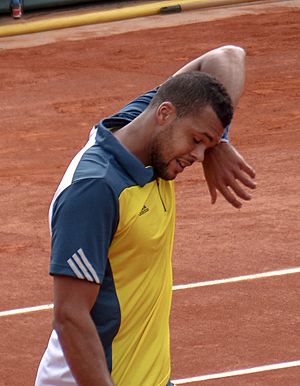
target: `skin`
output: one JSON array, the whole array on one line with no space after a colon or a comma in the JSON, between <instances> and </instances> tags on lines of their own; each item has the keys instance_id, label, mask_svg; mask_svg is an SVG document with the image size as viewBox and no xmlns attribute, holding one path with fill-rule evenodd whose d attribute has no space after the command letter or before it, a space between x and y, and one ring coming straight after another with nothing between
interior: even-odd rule
<instances>
[{"instance_id":1,"label":"skin","mask_svg":"<svg viewBox=\"0 0 300 386\"><path fill-rule=\"evenodd\" d=\"M81 386L114 386L113 382L106 364L105 354L94 323L90 315L90 312L96 300L100 287L99 285L83 280L62 276L54 276L54 318L53 327L58 334L60 342L64 352L65 357L69 365L77 384Z\"/></svg>"},{"instance_id":2,"label":"skin","mask_svg":"<svg viewBox=\"0 0 300 386\"><path fill-rule=\"evenodd\" d=\"M209 105L202 107L198 113L194 116L191 114L181 118L177 117L176 109L171 102L163 102L160 106L156 107L148 108L135 119L123 128L114 133L115 137L146 166L151 165L159 176L166 179L174 179L178 173L195 162L203 162L206 150L215 146L218 144L224 129L220 121L212 109Z\"/></svg>"},{"instance_id":3,"label":"skin","mask_svg":"<svg viewBox=\"0 0 300 386\"><path fill-rule=\"evenodd\" d=\"M229 143L220 143L212 149L206 151L204 160L202 164L204 173L210 194L211 198L211 203L214 204L217 199L217 191L219 191L228 202L234 207L238 209L242 207L242 203L240 199L247 201L251 200L252 197L250 193L246 191L242 185L253 190L256 188L256 184L253 180L255 177L255 170L247 163L239 152Z\"/></svg>"},{"instance_id":4,"label":"skin","mask_svg":"<svg viewBox=\"0 0 300 386\"><path fill-rule=\"evenodd\" d=\"M227 202L237 209L242 208L242 200L249 201L252 197L250 193L243 188L256 189L256 184L254 180L256 174L254 169L248 164L232 144L226 143L220 143L212 149L209 149L205 154L204 162L202 163L203 169L211 199L213 205L217 200L217 192L221 193ZM191 71L202 71L214 76L225 86L231 98L235 109L244 91L245 77L245 66L246 52L240 47L228 45L212 50L190 62L179 70L175 74Z\"/></svg>"},{"instance_id":5,"label":"skin","mask_svg":"<svg viewBox=\"0 0 300 386\"><path fill-rule=\"evenodd\" d=\"M245 79L245 66L246 52L240 47L230 45L226 45L210 51L190 62L177 71L174 75L191 71L200 71L205 72L213 76L217 79L224 85L232 100L235 109L244 91Z\"/></svg>"},{"instance_id":6,"label":"skin","mask_svg":"<svg viewBox=\"0 0 300 386\"><path fill-rule=\"evenodd\" d=\"M176 116L176 109L168 102L164 102L157 110L158 121L163 124L162 128L153 139L150 147L149 164L153 166L158 176L168 180L173 179L187 167L191 166L195 162L203 162L206 149L211 148L217 144L223 132L223 126L210 106L204 106L197 116L189 116L179 119ZM165 123L165 116L171 111L171 123L167 123L170 119L167 118Z\"/></svg>"}]
</instances>

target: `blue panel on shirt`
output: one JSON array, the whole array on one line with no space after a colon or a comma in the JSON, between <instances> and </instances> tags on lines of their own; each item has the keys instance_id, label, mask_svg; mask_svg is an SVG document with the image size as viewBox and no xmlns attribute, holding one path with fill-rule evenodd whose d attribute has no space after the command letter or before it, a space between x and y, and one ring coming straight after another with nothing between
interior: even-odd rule
<instances>
[{"instance_id":1,"label":"blue panel on shirt","mask_svg":"<svg viewBox=\"0 0 300 386\"><path fill-rule=\"evenodd\" d=\"M81 180L73 184L63 191L56 201L53 208L52 227L52 248L50 270L50 274L66 275L85 279L96 282L96 280L89 280L89 277L93 277L91 270L80 254L82 250L84 255L95 271L101 283L105 273L108 253L108 249L118 224L118 198L104 179L96 178ZM75 265L78 270L79 274L71 267ZM82 264L78 266L76 259Z\"/></svg>"},{"instance_id":2,"label":"blue panel on shirt","mask_svg":"<svg viewBox=\"0 0 300 386\"><path fill-rule=\"evenodd\" d=\"M70 185L63 190L54 201L52 212L52 249L50 271L51 275L65 275L102 284L91 314L96 326L104 348L108 367L111 371L112 365L112 342L119 329L121 317L119 304L108 257L108 250L118 225L119 217L119 195L126 188L138 185L142 186L154 178L153 168L147 168L116 139L113 134L100 125L97 132L95 145L90 147L83 153L75 170L69 173L73 173Z\"/></svg>"},{"instance_id":3,"label":"blue panel on shirt","mask_svg":"<svg viewBox=\"0 0 300 386\"><path fill-rule=\"evenodd\" d=\"M102 344L105 352L107 364L110 371L112 371L112 342L119 329L121 321L121 313L119 304L114 283L113 275L111 269L109 260L108 262L105 275L105 276L101 286L101 289L94 305L91 311L91 315L101 339Z\"/></svg>"}]
</instances>

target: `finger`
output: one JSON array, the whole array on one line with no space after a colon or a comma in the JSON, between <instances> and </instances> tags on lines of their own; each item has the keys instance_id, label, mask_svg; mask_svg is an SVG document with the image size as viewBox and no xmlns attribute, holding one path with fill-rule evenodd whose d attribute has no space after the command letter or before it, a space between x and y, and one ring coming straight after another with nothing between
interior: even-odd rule
<instances>
[{"instance_id":1,"label":"finger","mask_svg":"<svg viewBox=\"0 0 300 386\"><path fill-rule=\"evenodd\" d=\"M213 188L209 187L209 190L211 198L211 204L215 204L215 203L217 199L217 191L215 187Z\"/></svg>"},{"instance_id":2,"label":"finger","mask_svg":"<svg viewBox=\"0 0 300 386\"><path fill-rule=\"evenodd\" d=\"M246 186L252 189L255 189L256 187L256 182L254 181L249 179L244 173L240 172L241 173L235 173L235 178L237 179Z\"/></svg>"},{"instance_id":3,"label":"finger","mask_svg":"<svg viewBox=\"0 0 300 386\"><path fill-rule=\"evenodd\" d=\"M241 170L242 170L248 174L251 178L255 178L256 174L255 170L247 163L243 160L243 161L240 165Z\"/></svg>"},{"instance_id":4,"label":"finger","mask_svg":"<svg viewBox=\"0 0 300 386\"><path fill-rule=\"evenodd\" d=\"M211 204L213 204L216 202L217 198L217 190L216 185L213 178L210 175L204 167L204 173L207 185L211 199Z\"/></svg>"},{"instance_id":5,"label":"finger","mask_svg":"<svg viewBox=\"0 0 300 386\"><path fill-rule=\"evenodd\" d=\"M217 198L217 192L215 184L207 177L206 181L207 183L208 188L211 199L211 204L214 204L216 202Z\"/></svg>"},{"instance_id":6,"label":"finger","mask_svg":"<svg viewBox=\"0 0 300 386\"><path fill-rule=\"evenodd\" d=\"M228 185L233 191L236 195L246 201L251 200L252 196L241 187L237 182L238 181L233 180Z\"/></svg>"},{"instance_id":7,"label":"finger","mask_svg":"<svg viewBox=\"0 0 300 386\"><path fill-rule=\"evenodd\" d=\"M236 208L241 208L242 204L240 201L238 201L234 194L225 186L219 189L220 192L229 203Z\"/></svg>"}]
</instances>

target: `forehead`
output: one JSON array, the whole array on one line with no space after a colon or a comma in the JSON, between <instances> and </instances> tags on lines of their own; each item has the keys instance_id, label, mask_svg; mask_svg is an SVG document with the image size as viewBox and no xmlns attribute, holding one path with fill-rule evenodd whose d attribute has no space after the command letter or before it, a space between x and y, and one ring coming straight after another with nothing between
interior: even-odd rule
<instances>
[{"instance_id":1,"label":"forehead","mask_svg":"<svg viewBox=\"0 0 300 386\"><path fill-rule=\"evenodd\" d=\"M201 133L204 131L210 132L211 134L220 136L223 134L224 128L220 120L210 105L203 106L198 112L194 112L191 116L191 120L193 121L193 129L200 132Z\"/></svg>"}]
</instances>

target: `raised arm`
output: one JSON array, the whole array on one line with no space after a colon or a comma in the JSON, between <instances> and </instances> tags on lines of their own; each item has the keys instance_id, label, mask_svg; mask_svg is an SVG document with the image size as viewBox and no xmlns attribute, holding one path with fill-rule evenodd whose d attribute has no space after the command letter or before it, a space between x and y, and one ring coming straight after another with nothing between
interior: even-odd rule
<instances>
[{"instance_id":1,"label":"raised arm","mask_svg":"<svg viewBox=\"0 0 300 386\"><path fill-rule=\"evenodd\" d=\"M224 85L232 100L234 108L236 107L244 89L245 77L245 51L239 47L230 45L221 47L208 52L192 61L187 64L173 75L191 71L200 71L208 73L216 78Z\"/></svg>"},{"instance_id":2,"label":"raised arm","mask_svg":"<svg viewBox=\"0 0 300 386\"><path fill-rule=\"evenodd\" d=\"M216 202L218 190L224 196L226 200L236 208L240 208L242 204L239 198L243 200L250 200L251 196L238 182L251 189L255 189L256 185L253 179L255 176L255 170L250 166L233 146L224 139L220 144L206 151L203 164L204 174L207 182L212 204ZM241 47L231 46L225 46L212 50L189 63L176 72L176 74L192 71L202 71L214 76L224 85L230 95L235 109L244 90L245 76L245 52Z\"/></svg>"},{"instance_id":3,"label":"raised arm","mask_svg":"<svg viewBox=\"0 0 300 386\"><path fill-rule=\"evenodd\" d=\"M224 133L221 143L213 148L206 151L203 166L204 172L211 198L211 202L215 203L218 191L224 196L227 201L237 208L240 208L242 204L238 198L245 200L251 200L251 195L237 182L239 181L245 186L253 190L256 185L253 180L255 176L255 171L244 159L232 145L226 139L228 134ZM232 99L234 108L236 107L244 89L245 75L245 52L242 48L232 45L228 45L210 51L190 62L177 71L174 75L185 72L196 71L202 71L214 76L224 85ZM127 105L121 110L109 118L114 121L109 125L118 131L118 121L123 120L122 126L143 112L149 104L156 91L152 91L141 96Z\"/></svg>"}]
</instances>

